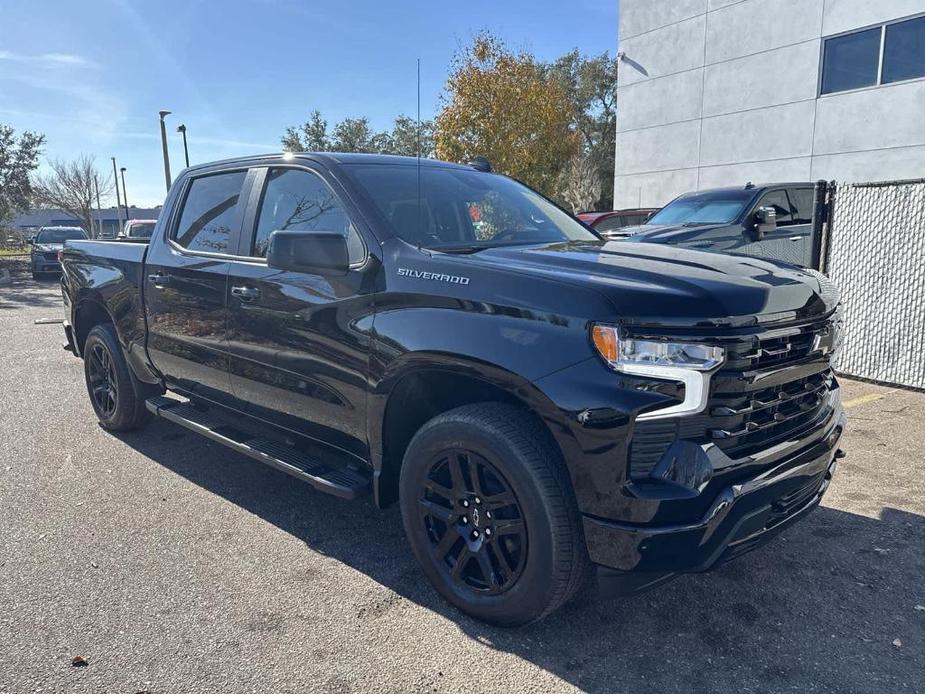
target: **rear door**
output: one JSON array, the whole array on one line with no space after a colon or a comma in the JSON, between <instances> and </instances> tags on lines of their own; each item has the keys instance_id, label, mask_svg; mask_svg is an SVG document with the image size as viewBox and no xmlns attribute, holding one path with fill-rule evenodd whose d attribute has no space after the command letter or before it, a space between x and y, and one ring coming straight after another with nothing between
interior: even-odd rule
<instances>
[{"instance_id":1,"label":"rear door","mask_svg":"<svg viewBox=\"0 0 925 694\"><path fill-rule=\"evenodd\" d=\"M151 243L146 261L144 294L148 329L147 347L150 359L171 387L224 404L231 404L232 396L225 342L227 325L226 288L230 257L237 248L240 237L244 207L242 196L248 176L247 169L215 172L187 178L179 195L180 204L165 226L164 236Z\"/></svg>"},{"instance_id":2,"label":"rear door","mask_svg":"<svg viewBox=\"0 0 925 694\"><path fill-rule=\"evenodd\" d=\"M248 412L271 423L325 442L359 456L366 456L366 394L369 340L373 311L372 275L362 269L368 254L345 203L345 194L332 178L324 178L321 172L300 165L256 169L245 224L248 233L243 236L237 258L231 261L226 300L228 307L228 347L233 390L238 399L247 403ZM270 233L277 230L310 230L340 233L347 236L353 270L338 277L268 268L266 256Z\"/></svg>"}]
</instances>

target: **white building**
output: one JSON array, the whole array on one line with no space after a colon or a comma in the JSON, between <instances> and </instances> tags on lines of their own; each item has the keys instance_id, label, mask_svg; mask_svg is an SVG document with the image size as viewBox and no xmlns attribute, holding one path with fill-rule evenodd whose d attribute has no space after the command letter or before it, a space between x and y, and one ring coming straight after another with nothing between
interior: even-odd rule
<instances>
[{"instance_id":1,"label":"white building","mask_svg":"<svg viewBox=\"0 0 925 694\"><path fill-rule=\"evenodd\" d=\"M825 179L847 182L925 178L925 0L621 0L619 33L620 69L616 147L615 208L660 206L684 191L761 181L801 181Z\"/></svg>"}]
</instances>

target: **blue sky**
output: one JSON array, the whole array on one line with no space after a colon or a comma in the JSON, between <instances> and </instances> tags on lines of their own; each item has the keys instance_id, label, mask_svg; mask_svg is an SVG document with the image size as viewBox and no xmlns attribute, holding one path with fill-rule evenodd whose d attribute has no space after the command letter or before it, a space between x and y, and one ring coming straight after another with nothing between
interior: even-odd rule
<instances>
[{"instance_id":1,"label":"blue sky","mask_svg":"<svg viewBox=\"0 0 925 694\"><path fill-rule=\"evenodd\" d=\"M577 47L590 54L616 50L618 0L494 0L407 2L276 0L177 1L171 0L97 0L93 2L0 0L0 122L47 134L46 158L72 159L82 153L95 155L100 169L109 170L111 155L125 168L129 202L140 206L160 203L165 193L157 112L167 108L171 164L174 174L182 167L182 145L175 126L187 124L191 163L280 149L279 139L287 126L301 123L317 107L331 124L347 116L368 116L375 128L387 128L398 113L414 114L416 58L422 61L422 117L432 117L438 109L448 66L455 51L481 29L490 29L514 47L527 49L546 61Z\"/></svg>"}]
</instances>

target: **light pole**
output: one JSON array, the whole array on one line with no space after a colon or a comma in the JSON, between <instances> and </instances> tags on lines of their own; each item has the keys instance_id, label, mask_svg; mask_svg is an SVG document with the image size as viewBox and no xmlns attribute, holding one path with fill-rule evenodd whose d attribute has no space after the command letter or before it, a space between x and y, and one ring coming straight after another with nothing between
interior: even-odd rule
<instances>
[{"instance_id":1,"label":"light pole","mask_svg":"<svg viewBox=\"0 0 925 694\"><path fill-rule=\"evenodd\" d=\"M164 118L172 112L165 110L161 110L159 113L163 155L166 187L169 192L171 184L171 179L167 141L165 122Z\"/></svg>"},{"instance_id":2,"label":"light pole","mask_svg":"<svg viewBox=\"0 0 925 694\"><path fill-rule=\"evenodd\" d=\"M113 167L114 181L117 199L117 218L120 231L123 225L122 220L121 203L119 189L119 181L115 157L111 157Z\"/></svg>"},{"instance_id":3,"label":"light pole","mask_svg":"<svg viewBox=\"0 0 925 694\"><path fill-rule=\"evenodd\" d=\"M182 135L185 159L185 163L187 168L189 167L189 162L187 142L187 134L186 136L187 129L185 125L186 124L182 124L176 128L178 133L179 131Z\"/></svg>"},{"instance_id":4,"label":"light pole","mask_svg":"<svg viewBox=\"0 0 925 694\"><path fill-rule=\"evenodd\" d=\"M121 167L120 170L122 182L122 186L123 200L125 206L126 216L126 220L127 222L130 218L129 206L127 198L127 188L125 182L125 175L126 167Z\"/></svg>"},{"instance_id":5,"label":"light pole","mask_svg":"<svg viewBox=\"0 0 925 694\"><path fill-rule=\"evenodd\" d=\"M98 177L95 173L94 178L94 184L96 195L98 216L99 232L99 238L103 238L103 215L101 206L99 188L98 181Z\"/></svg>"}]
</instances>

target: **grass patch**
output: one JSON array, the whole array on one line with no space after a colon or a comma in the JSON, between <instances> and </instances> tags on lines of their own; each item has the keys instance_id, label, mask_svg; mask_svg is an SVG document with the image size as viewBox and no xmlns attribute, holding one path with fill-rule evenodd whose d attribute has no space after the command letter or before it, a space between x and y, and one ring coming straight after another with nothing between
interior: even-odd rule
<instances>
[{"instance_id":1,"label":"grass patch","mask_svg":"<svg viewBox=\"0 0 925 694\"><path fill-rule=\"evenodd\" d=\"M6 249L0 248L0 257L23 257L29 255L29 249Z\"/></svg>"}]
</instances>

